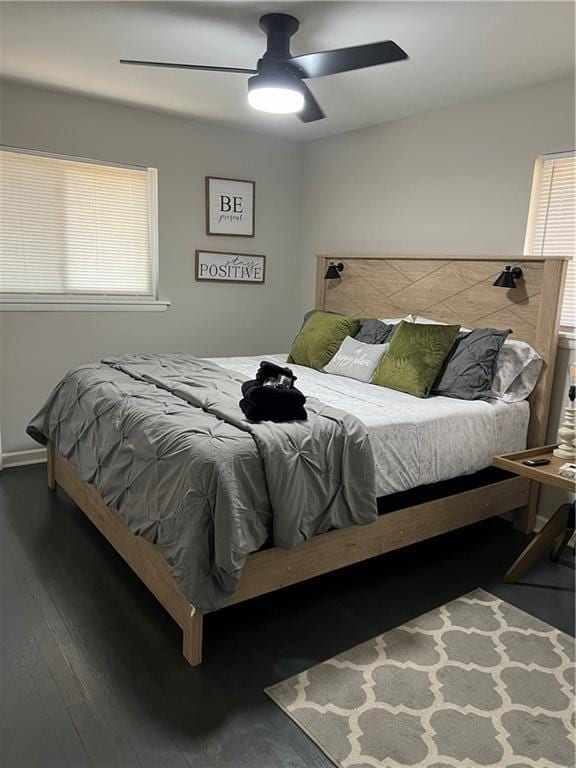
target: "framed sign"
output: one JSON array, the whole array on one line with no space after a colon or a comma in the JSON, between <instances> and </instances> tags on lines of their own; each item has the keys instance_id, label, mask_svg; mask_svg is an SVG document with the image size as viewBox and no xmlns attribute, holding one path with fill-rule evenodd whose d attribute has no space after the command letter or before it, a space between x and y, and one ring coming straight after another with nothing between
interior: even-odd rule
<instances>
[{"instance_id":1,"label":"framed sign","mask_svg":"<svg viewBox=\"0 0 576 768\"><path fill-rule=\"evenodd\" d=\"M263 284L265 280L265 266L266 256L260 255L231 252L221 252L201 250L195 250L195 277L196 281L215 282L252 283Z\"/></svg>"},{"instance_id":2,"label":"framed sign","mask_svg":"<svg viewBox=\"0 0 576 768\"><path fill-rule=\"evenodd\" d=\"M255 229L255 181L241 180L213 177L206 177L205 182L206 212L206 234L242 237L254 237Z\"/></svg>"}]
</instances>

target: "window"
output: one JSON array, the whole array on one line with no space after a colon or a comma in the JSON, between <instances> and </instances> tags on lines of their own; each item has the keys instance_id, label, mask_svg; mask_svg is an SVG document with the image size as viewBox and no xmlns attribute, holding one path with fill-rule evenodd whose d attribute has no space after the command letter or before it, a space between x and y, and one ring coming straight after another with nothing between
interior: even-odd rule
<instances>
[{"instance_id":1,"label":"window","mask_svg":"<svg viewBox=\"0 0 576 768\"><path fill-rule=\"evenodd\" d=\"M157 216L155 169L121 166L9 148L0 148L0 296L3 302L116 302L124 300L130 303L152 301L156 298Z\"/></svg>"},{"instance_id":2,"label":"window","mask_svg":"<svg viewBox=\"0 0 576 768\"><path fill-rule=\"evenodd\" d=\"M524 253L541 256L567 255L573 257L569 263L567 279L561 316L561 326L566 330L573 330L576 323L576 238L576 157L574 151L541 157L536 161Z\"/></svg>"}]
</instances>

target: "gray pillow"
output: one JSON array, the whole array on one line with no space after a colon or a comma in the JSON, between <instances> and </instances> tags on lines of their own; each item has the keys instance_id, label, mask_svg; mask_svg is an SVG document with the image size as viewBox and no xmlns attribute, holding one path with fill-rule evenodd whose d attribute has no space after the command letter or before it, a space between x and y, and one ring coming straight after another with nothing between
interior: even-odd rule
<instances>
[{"instance_id":1,"label":"gray pillow","mask_svg":"<svg viewBox=\"0 0 576 768\"><path fill-rule=\"evenodd\" d=\"M386 343L381 345L363 343L348 335L344 340L336 353L324 368L324 372L335 375L345 376L364 382L370 382L374 374L390 345Z\"/></svg>"},{"instance_id":2,"label":"gray pillow","mask_svg":"<svg viewBox=\"0 0 576 768\"><path fill-rule=\"evenodd\" d=\"M355 339L367 344L381 344L390 342L397 325L389 324L377 319L362 319L360 322L360 330L355 334Z\"/></svg>"},{"instance_id":3,"label":"gray pillow","mask_svg":"<svg viewBox=\"0 0 576 768\"><path fill-rule=\"evenodd\" d=\"M500 350L511 330L502 331L486 328L460 333L432 388L431 394L468 400L485 399L492 397L492 385L496 370L496 362Z\"/></svg>"}]
</instances>

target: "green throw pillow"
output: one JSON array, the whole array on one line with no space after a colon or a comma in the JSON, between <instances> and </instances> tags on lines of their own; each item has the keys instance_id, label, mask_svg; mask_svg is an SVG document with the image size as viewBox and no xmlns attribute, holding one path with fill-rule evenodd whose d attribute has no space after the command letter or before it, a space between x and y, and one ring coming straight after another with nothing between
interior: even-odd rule
<instances>
[{"instance_id":1,"label":"green throw pillow","mask_svg":"<svg viewBox=\"0 0 576 768\"><path fill-rule=\"evenodd\" d=\"M310 367L322 371L338 350L342 342L346 336L354 336L359 328L359 320L354 318L321 311L317 311L310 316L294 340L288 359L289 363Z\"/></svg>"},{"instance_id":2,"label":"green throw pillow","mask_svg":"<svg viewBox=\"0 0 576 768\"><path fill-rule=\"evenodd\" d=\"M380 364L372 379L373 384L401 391L420 397L427 397L457 337L460 329L459 325L420 324L402 321L391 340L389 351Z\"/></svg>"}]
</instances>

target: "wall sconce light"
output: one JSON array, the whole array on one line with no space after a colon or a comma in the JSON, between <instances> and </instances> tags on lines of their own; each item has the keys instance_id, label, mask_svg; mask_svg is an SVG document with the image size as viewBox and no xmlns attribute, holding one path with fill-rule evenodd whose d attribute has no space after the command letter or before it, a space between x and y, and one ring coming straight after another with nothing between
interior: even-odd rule
<instances>
[{"instance_id":1,"label":"wall sconce light","mask_svg":"<svg viewBox=\"0 0 576 768\"><path fill-rule=\"evenodd\" d=\"M329 280L340 279L341 275L340 273L344 270L344 265L341 261L337 264L331 261L324 276L324 280Z\"/></svg>"},{"instance_id":2,"label":"wall sconce light","mask_svg":"<svg viewBox=\"0 0 576 768\"><path fill-rule=\"evenodd\" d=\"M512 267L508 264L493 284L493 286L510 289L511 288L516 288L516 280L521 278L523 275L523 271L519 266Z\"/></svg>"}]
</instances>

